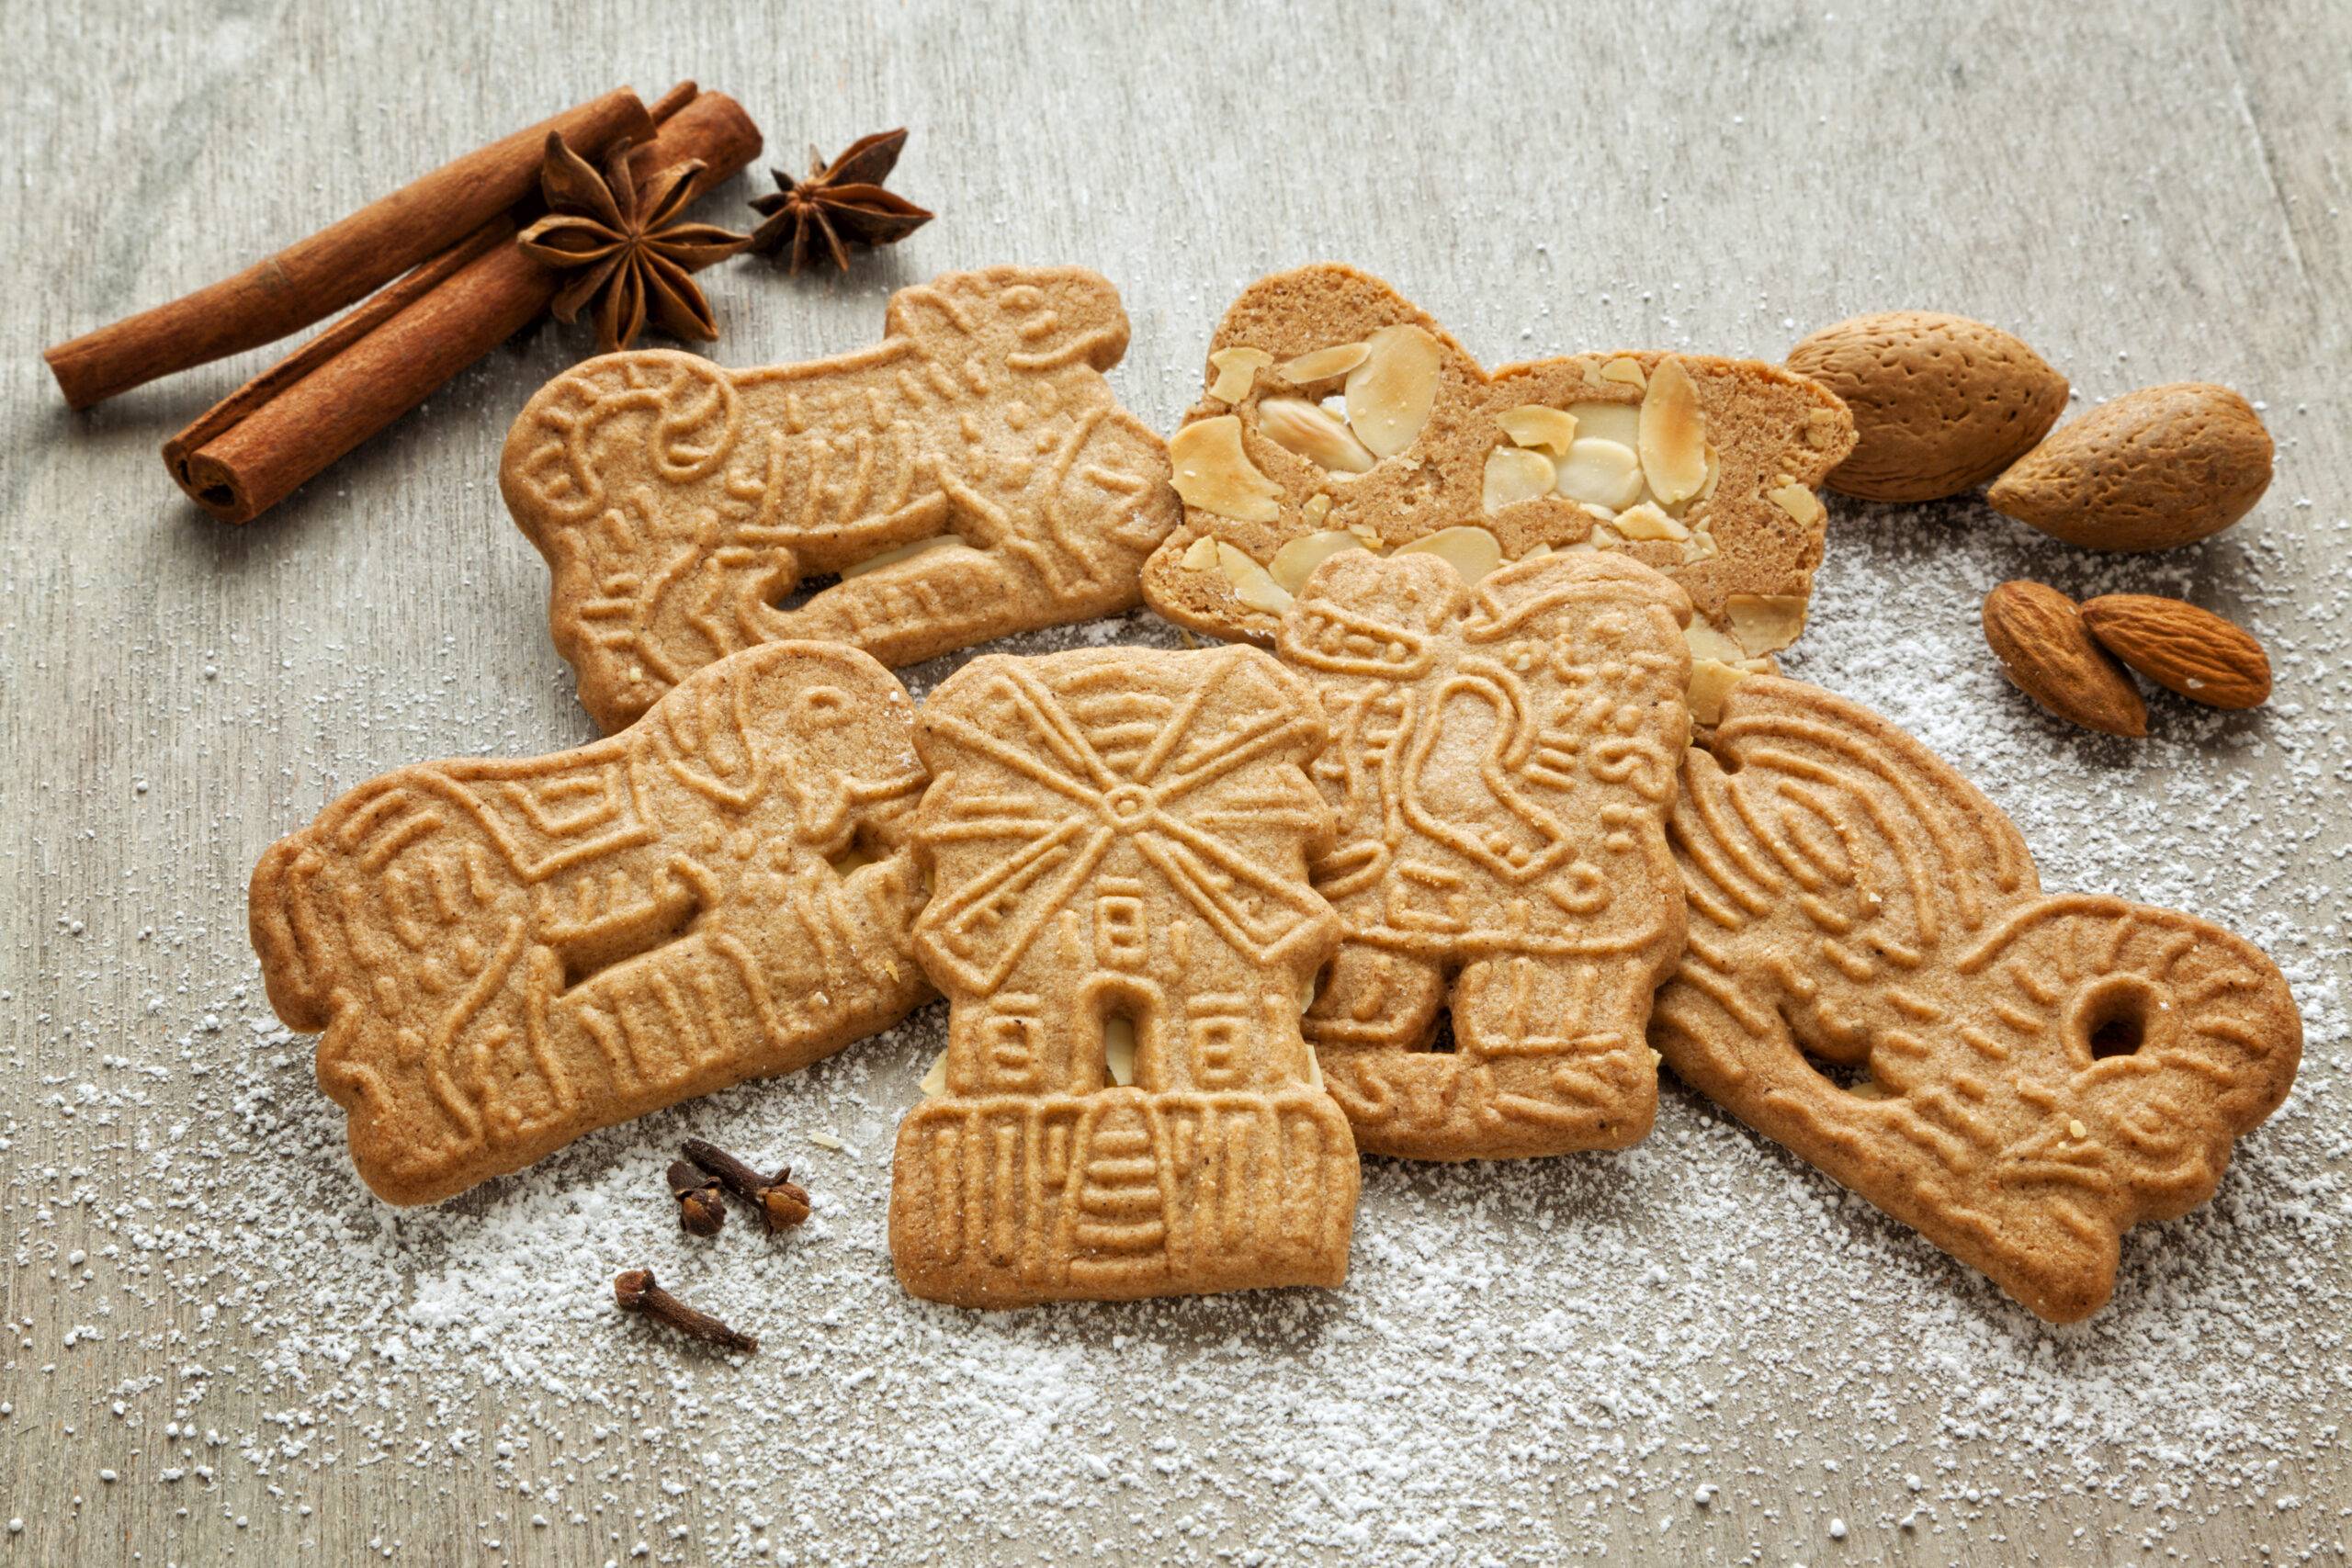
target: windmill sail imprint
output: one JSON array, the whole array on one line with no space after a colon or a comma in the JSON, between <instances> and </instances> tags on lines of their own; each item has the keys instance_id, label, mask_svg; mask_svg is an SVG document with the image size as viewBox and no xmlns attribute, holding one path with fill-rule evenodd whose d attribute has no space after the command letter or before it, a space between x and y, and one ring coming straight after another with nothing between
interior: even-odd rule
<instances>
[{"instance_id":1,"label":"windmill sail imprint","mask_svg":"<svg viewBox=\"0 0 2352 1568\"><path fill-rule=\"evenodd\" d=\"M1337 925L1306 880L1306 857L1329 847L1331 817L1303 769L1325 739L1313 693L1263 653L1237 648L1181 654L1121 649L974 660L937 689L922 708L917 744L933 774L915 829L934 891L917 925L917 955L951 1003L945 1091L910 1111L898 1134L890 1218L891 1254L912 1293L973 1306L1004 1306L1057 1298L1119 1298L1285 1284L1338 1284L1344 1276L1359 1176L1346 1118L1319 1086L1297 1022L1301 994L1329 953ZM1104 1041L1114 1018L1133 1028L1134 1082L1113 1082Z\"/></svg>"},{"instance_id":2,"label":"windmill sail imprint","mask_svg":"<svg viewBox=\"0 0 2352 1568\"><path fill-rule=\"evenodd\" d=\"M1684 962L1657 997L1650 1038L1678 1076L1979 1270L2043 1318L2071 1322L2098 1309L2109 1296L2125 1229L2184 1213L2213 1194L2234 1144L2284 1101L2301 1056L2301 1029L2295 1003L2275 964L2245 940L2195 917L2107 897L2043 895L2021 838L1992 803L1913 739L1857 705L1793 681L1755 676L1736 686L1706 750L1690 752L1671 829L1690 905Z\"/></svg>"}]
</instances>

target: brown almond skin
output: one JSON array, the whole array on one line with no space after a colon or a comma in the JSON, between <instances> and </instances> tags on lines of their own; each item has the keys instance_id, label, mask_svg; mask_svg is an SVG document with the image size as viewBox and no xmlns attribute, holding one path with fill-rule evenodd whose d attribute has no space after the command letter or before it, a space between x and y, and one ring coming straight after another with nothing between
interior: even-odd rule
<instances>
[{"instance_id":1,"label":"brown almond skin","mask_svg":"<svg viewBox=\"0 0 2352 1568\"><path fill-rule=\"evenodd\" d=\"M2272 678L2266 652L2255 637L2222 616L2179 600L2152 595L2109 593L2082 604L2079 615L2093 638L2138 673L2167 690L2210 706L2235 711L2262 705L2271 693Z\"/></svg>"},{"instance_id":2,"label":"brown almond skin","mask_svg":"<svg viewBox=\"0 0 2352 1568\"><path fill-rule=\"evenodd\" d=\"M1855 449L1825 480L1829 489L1864 499L1898 502L1931 501L1969 491L2001 473L2043 438L2062 412L2068 396L2068 381L2018 338L1997 328L1963 317L1907 310L1860 316L1821 329L1798 343L1786 357L1788 367L1828 388L1851 410L1859 437Z\"/></svg>"},{"instance_id":3,"label":"brown almond skin","mask_svg":"<svg viewBox=\"0 0 2352 1568\"><path fill-rule=\"evenodd\" d=\"M2069 543L2093 549L2132 552L2165 549L2202 539L2231 526L2251 510L2270 483L2274 449L2271 438L2246 399L2228 388L2200 383L2178 383L2143 389L2114 400L2066 425L2009 468L1988 491L1987 501L1996 510Z\"/></svg>"},{"instance_id":4,"label":"brown almond skin","mask_svg":"<svg viewBox=\"0 0 2352 1568\"><path fill-rule=\"evenodd\" d=\"M2145 737L2147 727L2144 699L2122 666L2090 637L2073 599L2053 588L2026 580L2001 583L1986 596L1981 612L1984 636L2012 682L2050 713L2093 730L2132 738Z\"/></svg>"}]
</instances>

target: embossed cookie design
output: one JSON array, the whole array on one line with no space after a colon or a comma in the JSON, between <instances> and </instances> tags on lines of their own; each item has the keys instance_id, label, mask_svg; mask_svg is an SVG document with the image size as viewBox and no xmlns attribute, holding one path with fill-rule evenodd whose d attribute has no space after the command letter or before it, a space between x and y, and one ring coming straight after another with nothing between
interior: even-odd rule
<instances>
[{"instance_id":1,"label":"embossed cookie design","mask_svg":"<svg viewBox=\"0 0 2352 1568\"><path fill-rule=\"evenodd\" d=\"M797 637L846 642L896 667L1008 634L1114 613L1137 604L1139 564L1180 517L1163 444L1117 403L1102 373L1124 355L1129 323L1111 284L1085 269L1001 268L947 275L892 295L880 344L823 361L736 372L673 350L605 355L557 378L530 400L510 432L500 475L509 510L553 570L549 623L560 651L576 669L582 702L609 733L626 726L695 670L751 645Z\"/></svg>"},{"instance_id":2,"label":"embossed cookie design","mask_svg":"<svg viewBox=\"0 0 2352 1568\"><path fill-rule=\"evenodd\" d=\"M889 1240L899 1279L914 1295L973 1307L1342 1282L1360 1174L1345 1115L1321 1087L1298 1025L1302 994L1331 951L1339 925L1307 880L1307 859L1329 850L1332 817L1304 769L1326 738L1312 690L1261 651L1235 648L1184 653L1123 649L974 660L936 690L922 709L916 744L933 773L915 832L934 891L917 925L916 954L952 1006L944 1086L901 1122L893 1169Z\"/></svg>"},{"instance_id":3,"label":"embossed cookie design","mask_svg":"<svg viewBox=\"0 0 2352 1568\"><path fill-rule=\"evenodd\" d=\"M2184 1214L2214 1193L2234 1145L2284 1101L2301 1055L2301 1018L2278 968L2251 944L2202 919L2109 897L2041 894L2028 850L2004 815L1948 766L1884 719L1811 685L1758 676L1737 685L1705 751L1690 751L1671 829L1690 902L1687 956L1656 1002L1650 1038L1677 1074L1735 1114L1992 1279L2036 1314L2058 1323L2084 1318L2109 1299L2125 1229Z\"/></svg>"},{"instance_id":4,"label":"embossed cookie design","mask_svg":"<svg viewBox=\"0 0 2352 1568\"><path fill-rule=\"evenodd\" d=\"M1624 1146L1645 1135L1656 1114L1657 1074L1645 1032L1652 994L1680 953L1684 902L1665 829L1688 732L1687 597L1661 574L1624 558L1581 552L1516 562L1469 585L1433 556L1337 554L1306 581L1283 617L1277 646L1283 662L1315 679L1333 739L1311 770L1339 814L1337 847L1311 868L1316 886L1340 913L1344 939L1304 1026L1362 1149L1410 1157L1461 1160ZM1442 1005L1451 1010L1454 1050L1431 1052Z\"/></svg>"},{"instance_id":5,"label":"embossed cookie design","mask_svg":"<svg viewBox=\"0 0 2352 1568\"><path fill-rule=\"evenodd\" d=\"M1213 636L1272 646L1283 614L1316 566L1339 550L1436 554L1473 581L1505 563L1562 550L1626 556L1661 570L1687 591L1698 613L1689 627L1699 718L1709 723L1729 673L1761 670L1801 632L1825 537L1826 511L1813 490L1855 445L1846 406L1825 389L1776 365L1680 354L1589 354L1510 366L1488 375L1438 323L1379 278L1328 263L1261 278L1228 309L1211 343L1207 392L1170 444L1185 518L1145 566L1144 596L1165 617Z\"/></svg>"},{"instance_id":6,"label":"embossed cookie design","mask_svg":"<svg viewBox=\"0 0 2352 1568\"><path fill-rule=\"evenodd\" d=\"M899 682L868 656L836 646L785 642L749 651L695 674L627 734L564 753L516 761L462 760L407 766L356 789L266 853L251 879L250 926L273 1007L290 1028L325 1032L316 1055L320 1087L346 1110L353 1161L370 1187L393 1203L431 1202L534 1161L585 1133L744 1079L797 1069L897 1021L931 994L910 949L923 891L904 833L924 779L911 746L912 706Z\"/></svg>"}]
</instances>

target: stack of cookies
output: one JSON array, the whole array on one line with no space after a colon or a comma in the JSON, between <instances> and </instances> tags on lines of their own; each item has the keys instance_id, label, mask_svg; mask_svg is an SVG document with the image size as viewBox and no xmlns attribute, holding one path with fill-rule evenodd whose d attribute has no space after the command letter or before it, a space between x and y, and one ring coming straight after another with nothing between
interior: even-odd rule
<instances>
[{"instance_id":1,"label":"stack of cookies","mask_svg":"<svg viewBox=\"0 0 2352 1568\"><path fill-rule=\"evenodd\" d=\"M516 420L501 474L510 509L553 570L551 627L606 740L533 761L422 763L362 786L270 851L254 876L251 924L274 1006L293 1027L324 1031L317 1063L369 1186L396 1203L442 1199L613 1122L827 1056L944 994L950 1043L898 1136L888 1235L899 1278L917 1295L976 1307L1343 1281L1363 1151L1417 1159L1531 1157L1628 1146L1651 1129L1661 1059L1688 1083L2059 1322L2092 1313L2111 1291L2121 1232L2205 1201L2241 1136L2284 1100L2301 1053L2301 1021L2278 971L2247 942L2192 917L2101 897L2043 895L2017 831L1982 795L1909 737L1849 701L1777 675L1772 658L1802 631L1826 518L1814 488L1854 446L1841 401L1785 367L1681 354L1592 354L1484 371L1442 328L1376 278L1317 265L1252 285L1216 331L1203 400L1166 445L1118 405L1105 378L1128 333L1112 286L1082 270L992 268L900 291L876 347L820 363L734 373L673 351L608 355L556 379ZM1101 616L1141 603L1223 646L976 658L916 706L888 669L1021 631Z\"/></svg>"}]
</instances>

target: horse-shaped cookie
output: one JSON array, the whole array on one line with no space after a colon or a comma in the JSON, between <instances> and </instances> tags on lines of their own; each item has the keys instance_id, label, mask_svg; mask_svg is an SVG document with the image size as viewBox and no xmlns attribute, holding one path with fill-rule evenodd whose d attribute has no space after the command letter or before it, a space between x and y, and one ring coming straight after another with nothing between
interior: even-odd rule
<instances>
[{"instance_id":1,"label":"horse-shaped cookie","mask_svg":"<svg viewBox=\"0 0 2352 1568\"><path fill-rule=\"evenodd\" d=\"M1644 1033L1653 990L1680 955L1683 897L1664 828L1687 735L1688 599L1665 577L1628 558L1583 552L1518 561L1468 586L1437 558L1339 553L1308 579L1283 617L1276 647L1284 663L1316 679L1333 739L1312 770L1339 812L1339 839L1312 875L1342 920L1343 942L1304 1026L1363 1149L1419 1158L1500 1157L1628 1145L1651 1128L1657 1077ZM1454 1049L1432 1052L1442 1006L1450 1007Z\"/></svg>"},{"instance_id":2,"label":"horse-shaped cookie","mask_svg":"<svg viewBox=\"0 0 2352 1568\"><path fill-rule=\"evenodd\" d=\"M1254 282L1228 309L1210 344L1207 393L1170 443L1185 519L1145 566L1144 596L1165 617L1213 636L1272 646L1283 613L1317 564L1339 549L1437 553L1471 581L1508 562L1560 549L1622 553L1673 578L1693 601L1694 698L1710 722L1716 693L1737 672L1760 670L1801 632L1825 537L1826 512L1813 489L1853 447L1856 433L1845 405L1820 385L1773 364L1678 353L1587 354L1509 366L1489 375L1437 322L1383 281L1345 265L1325 263Z\"/></svg>"},{"instance_id":3,"label":"horse-shaped cookie","mask_svg":"<svg viewBox=\"0 0 2352 1568\"><path fill-rule=\"evenodd\" d=\"M509 434L500 477L510 512L552 568L550 626L592 716L616 731L695 669L748 646L791 637L847 642L896 667L1003 635L1123 611L1139 603L1138 567L1180 516L1163 444L1117 403L1103 373L1125 354L1128 321L1111 284L1083 268L1001 268L947 275L892 295L880 344L823 361L735 372L674 350L599 356L554 379L527 403ZM828 574L841 581L805 594L804 579Z\"/></svg>"},{"instance_id":4,"label":"horse-shaped cookie","mask_svg":"<svg viewBox=\"0 0 2352 1568\"><path fill-rule=\"evenodd\" d=\"M912 706L899 682L868 656L834 645L780 643L744 652L691 676L627 733L572 751L518 761L460 760L407 766L353 791L266 853L252 877L250 924L273 1007L291 1028L325 1032L316 1056L320 1086L347 1111L354 1163L372 1189L394 1203L429 1202L530 1163L584 1133L752 1077L793 1071L898 1020L931 994L909 949L923 892L903 830L924 778L911 747Z\"/></svg>"},{"instance_id":5,"label":"horse-shaped cookie","mask_svg":"<svg viewBox=\"0 0 2352 1568\"><path fill-rule=\"evenodd\" d=\"M1360 1173L1345 1115L1320 1086L1298 1022L1302 997L1339 934L1331 911L1307 883L1307 859L1329 849L1332 816L1304 770L1326 739L1312 689L1261 651L1237 648L1186 653L1120 649L975 660L940 686L922 706L916 743L933 777L918 813L916 841L934 888L917 927L917 956L952 1004L943 1090L910 1112L898 1134L889 1226L893 1261L910 1292L956 1304L993 1307L1066 1298L1120 1298L1293 1284L1339 1285L1344 1278Z\"/></svg>"},{"instance_id":6,"label":"horse-shaped cookie","mask_svg":"<svg viewBox=\"0 0 2352 1568\"><path fill-rule=\"evenodd\" d=\"M2123 1230L2185 1213L2215 1192L2233 1145L2285 1100L2300 1060L2302 1031L2294 1000L2275 964L2246 942L2196 917L2102 896L2043 894L2017 830L1987 799L1908 735L1859 706L1810 685L1760 675L1737 682L1705 750L1690 751L1671 829L1690 902L1686 957L1656 1000L1650 1039L1680 1077L1994 1280L2041 1317L2066 1323L2094 1313L2111 1294Z\"/></svg>"}]
</instances>

